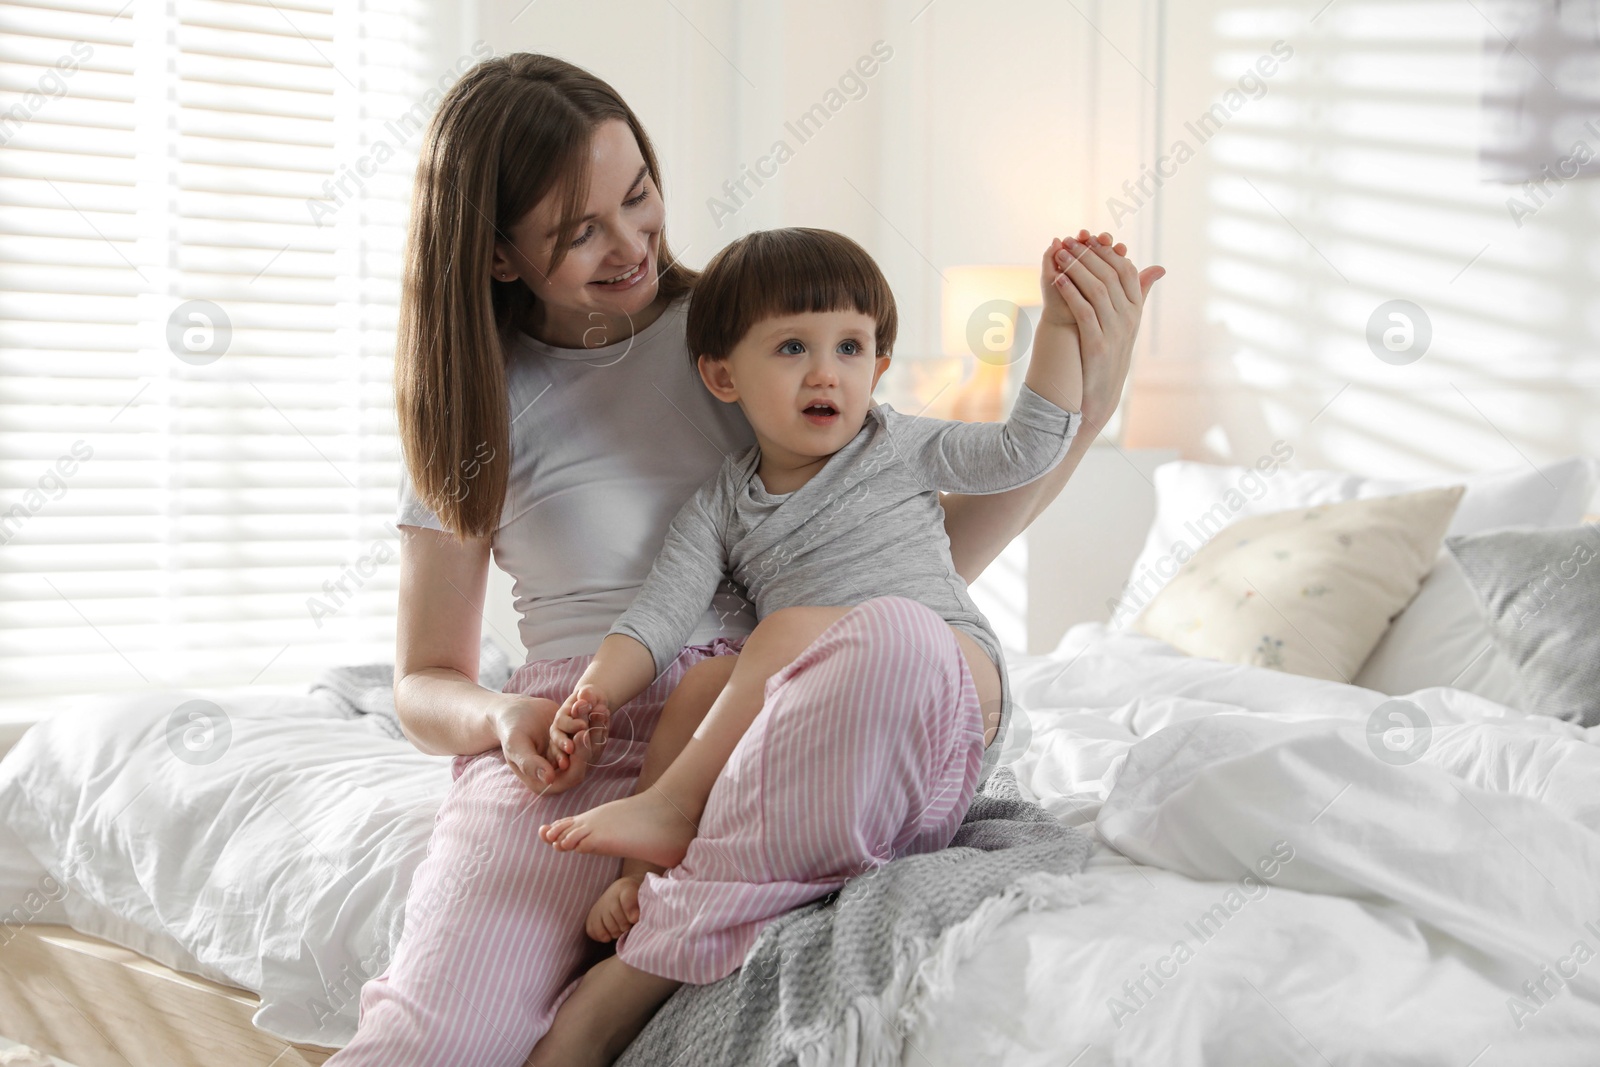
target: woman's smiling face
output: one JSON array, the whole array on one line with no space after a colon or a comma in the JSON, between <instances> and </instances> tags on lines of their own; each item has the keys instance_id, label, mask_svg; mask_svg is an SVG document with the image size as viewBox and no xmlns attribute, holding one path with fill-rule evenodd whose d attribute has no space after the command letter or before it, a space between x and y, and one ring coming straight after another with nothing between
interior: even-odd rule
<instances>
[{"instance_id":1,"label":"woman's smiling face","mask_svg":"<svg viewBox=\"0 0 1600 1067\"><path fill-rule=\"evenodd\" d=\"M510 230L511 243L497 242L491 271L497 281L521 280L545 306L539 329L540 339L560 347L593 348L623 340L633 332L633 320L648 309L658 294L658 251L665 214L662 200L628 124L612 119L597 127L590 145L590 186L584 215L559 267L546 273L556 247L561 208L557 194L547 195Z\"/></svg>"}]
</instances>

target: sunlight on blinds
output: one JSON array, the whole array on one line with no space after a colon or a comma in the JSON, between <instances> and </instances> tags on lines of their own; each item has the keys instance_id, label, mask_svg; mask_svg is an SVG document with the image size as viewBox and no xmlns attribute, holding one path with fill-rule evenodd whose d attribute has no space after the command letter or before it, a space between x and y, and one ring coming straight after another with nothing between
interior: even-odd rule
<instances>
[{"instance_id":1,"label":"sunlight on blinds","mask_svg":"<svg viewBox=\"0 0 1600 1067\"><path fill-rule=\"evenodd\" d=\"M398 547L392 527L398 463L392 407L392 347L406 206L421 130L440 94L479 56L440 60L419 0L268 2L83 0L50 8L0 3L0 422L0 682L8 697L130 687L301 682L326 665L392 658Z\"/></svg>"},{"instance_id":2,"label":"sunlight on blinds","mask_svg":"<svg viewBox=\"0 0 1600 1067\"><path fill-rule=\"evenodd\" d=\"M1292 442L1310 464L1403 477L1516 466L1561 456L1596 428L1594 343L1600 332L1590 297L1600 263L1582 237L1600 216L1600 189L1591 180L1547 184L1543 190L1483 182L1478 158L1495 134L1492 88L1517 25L1495 22L1495 7L1345 0L1313 17L1299 8L1220 3L1205 48L1219 92L1176 116L1204 163L1182 165L1204 179L1203 196L1189 202L1205 221L1195 234L1202 314L1209 333L1191 348L1204 352L1207 392L1184 432L1197 450L1206 425L1219 432L1209 457L1228 462L1252 462L1277 440ZM1540 69L1537 54L1511 54L1533 80L1561 85L1598 115L1576 69ZM1575 126L1537 151L1553 171L1585 133ZM1227 101L1243 72L1273 70L1236 99ZM1187 396L1175 385L1169 410L1182 417Z\"/></svg>"}]
</instances>

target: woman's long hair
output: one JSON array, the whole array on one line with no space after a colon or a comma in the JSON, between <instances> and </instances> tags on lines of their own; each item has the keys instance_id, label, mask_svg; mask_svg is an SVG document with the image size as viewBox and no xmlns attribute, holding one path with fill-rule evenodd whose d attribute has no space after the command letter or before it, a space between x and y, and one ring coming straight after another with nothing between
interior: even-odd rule
<instances>
[{"instance_id":1,"label":"woman's long hair","mask_svg":"<svg viewBox=\"0 0 1600 1067\"><path fill-rule=\"evenodd\" d=\"M562 262L587 200L589 148L594 131L605 121L619 119L628 123L658 191L663 183L651 142L633 112L610 85L575 65L542 54L516 53L480 62L449 90L430 123L417 168L406 246L395 364L397 420L405 462L417 495L458 538L490 535L497 528L506 491L510 457L505 349L515 332L535 329L543 313L540 303L521 280L495 281L490 272L496 240L509 242L511 229L549 193L562 205L560 230L548 274ZM673 260L663 229L658 243L659 295L670 299L692 288L697 274Z\"/></svg>"}]
</instances>

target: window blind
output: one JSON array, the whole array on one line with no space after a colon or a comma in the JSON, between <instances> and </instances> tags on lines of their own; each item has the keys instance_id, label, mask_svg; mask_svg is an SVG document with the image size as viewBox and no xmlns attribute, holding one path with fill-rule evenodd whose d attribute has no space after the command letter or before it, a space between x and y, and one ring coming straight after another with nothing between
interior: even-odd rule
<instances>
[{"instance_id":1,"label":"window blind","mask_svg":"<svg viewBox=\"0 0 1600 1067\"><path fill-rule=\"evenodd\" d=\"M42 4L0 3L0 688L7 698L125 688L297 683L329 665L392 659L398 546L392 520L399 463L392 405L392 350L407 202L423 126L439 95L477 56L442 61L421 4L395 0L71 0Z\"/></svg>"}]
</instances>

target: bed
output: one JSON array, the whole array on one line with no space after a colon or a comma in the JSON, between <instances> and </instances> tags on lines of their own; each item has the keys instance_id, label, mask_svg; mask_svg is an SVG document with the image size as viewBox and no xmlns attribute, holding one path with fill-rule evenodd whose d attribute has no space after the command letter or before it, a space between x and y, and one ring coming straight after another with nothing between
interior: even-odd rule
<instances>
[{"instance_id":1,"label":"bed","mask_svg":"<svg viewBox=\"0 0 1600 1067\"><path fill-rule=\"evenodd\" d=\"M1080 621L1039 654L1007 653L1020 713L1004 757L1026 792L1065 824L1088 829L1095 843L1072 904L1015 915L931 988L906 1034L904 1064L1294 1063L1591 1064L1600 1040L1600 850L1600 732L1447 684L1404 689L1406 700L1426 714L1432 743L1404 767L1376 758L1371 723L1391 691L1195 656L1124 626ZM399 935L404 896L449 779L447 758L421 755L370 718L350 717L313 695L161 692L85 700L33 730L0 764L0 911L0 1033L76 1064L318 1064L353 1034L360 983L380 971ZM184 759L175 746L187 721L176 709L207 698L227 722L225 759ZM1573 514L1540 519L1555 526L1589 512L1596 486L1590 464Z\"/></svg>"},{"instance_id":2,"label":"bed","mask_svg":"<svg viewBox=\"0 0 1600 1067\"><path fill-rule=\"evenodd\" d=\"M86 702L51 719L65 747L34 763L36 771L86 783L80 805L62 811L52 831L72 838L46 870L6 827L0 834L7 946L0 950L0 1033L84 1067L102 1064L320 1063L353 1032L356 992L398 935L405 887L423 855L433 813L449 784L449 759L423 755L370 720L344 718L331 703L308 695L157 692ZM174 711L198 699L222 710L230 733L222 758L208 764L178 760L168 737ZM49 784L24 775L16 789L37 796Z\"/></svg>"}]
</instances>

